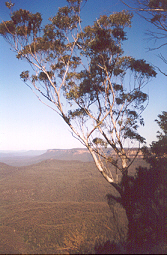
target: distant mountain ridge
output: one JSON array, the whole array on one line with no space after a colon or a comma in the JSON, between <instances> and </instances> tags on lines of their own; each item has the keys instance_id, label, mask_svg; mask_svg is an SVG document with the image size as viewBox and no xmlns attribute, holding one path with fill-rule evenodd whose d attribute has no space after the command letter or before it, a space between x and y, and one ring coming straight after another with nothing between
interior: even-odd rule
<instances>
[{"instance_id":1,"label":"distant mountain ridge","mask_svg":"<svg viewBox=\"0 0 167 256\"><path fill-rule=\"evenodd\" d=\"M15 151L13 150L0 150L0 158L5 157L12 157L17 156L15 157L21 156L19 157L24 156L24 157L27 156L32 156L30 157L40 155L46 152L48 150L26 150L28 151L24 150Z\"/></svg>"},{"instance_id":2,"label":"distant mountain ridge","mask_svg":"<svg viewBox=\"0 0 167 256\"><path fill-rule=\"evenodd\" d=\"M43 154L38 157L42 159L42 160L47 159L51 159L68 160L76 160L86 162L93 161L93 159L89 152L86 148L74 148L72 149L50 149L46 151L47 152Z\"/></svg>"},{"instance_id":3,"label":"distant mountain ridge","mask_svg":"<svg viewBox=\"0 0 167 256\"><path fill-rule=\"evenodd\" d=\"M88 162L93 161L93 159L91 155L88 150L89 149L83 148L74 148L72 149L50 149L46 151L34 151L6 153L0 152L0 161L9 165L16 166L30 165L33 164L46 160L50 159L59 160L69 160L67 161L73 160L77 161ZM128 155L129 157L133 157L137 154L137 149L133 148L133 149L128 150ZM114 151L110 148L103 149L105 150L106 155L115 155ZM142 153L140 152L139 151L138 158L142 158Z\"/></svg>"}]
</instances>

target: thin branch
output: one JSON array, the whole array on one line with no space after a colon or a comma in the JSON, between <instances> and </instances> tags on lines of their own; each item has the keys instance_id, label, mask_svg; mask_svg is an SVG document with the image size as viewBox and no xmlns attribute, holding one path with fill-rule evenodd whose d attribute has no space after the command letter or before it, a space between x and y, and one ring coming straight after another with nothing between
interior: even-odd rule
<instances>
[{"instance_id":1,"label":"thin branch","mask_svg":"<svg viewBox=\"0 0 167 256\"><path fill-rule=\"evenodd\" d=\"M156 67L163 75L167 76L167 73L163 72L160 68L156 66Z\"/></svg>"},{"instance_id":2,"label":"thin branch","mask_svg":"<svg viewBox=\"0 0 167 256\"><path fill-rule=\"evenodd\" d=\"M162 47L167 45L167 43L165 43L157 47L153 48L149 48L149 51L152 51L160 49Z\"/></svg>"},{"instance_id":3,"label":"thin branch","mask_svg":"<svg viewBox=\"0 0 167 256\"><path fill-rule=\"evenodd\" d=\"M120 1L129 8L134 10L141 11L147 11L147 12L149 11L154 12L152 11L159 12L167 12L167 9L161 8L141 8L141 9L129 6L129 5L122 0ZM139 4L142 4L140 1Z\"/></svg>"}]
</instances>

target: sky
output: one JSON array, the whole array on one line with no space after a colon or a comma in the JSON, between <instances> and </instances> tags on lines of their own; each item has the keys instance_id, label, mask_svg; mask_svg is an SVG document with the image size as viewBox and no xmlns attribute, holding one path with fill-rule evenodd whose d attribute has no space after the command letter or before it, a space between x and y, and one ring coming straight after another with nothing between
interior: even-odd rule
<instances>
[{"instance_id":1,"label":"sky","mask_svg":"<svg viewBox=\"0 0 167 256\"><path fill-rule=\"evenodd\" d=\"M20 73L25 70L31 69L26 62L16 59L15 54L10 50L10 46L0 36L0 150L33 150L62 149L75 148L82 147L79 141L74 138L65 122L52 110L41 103L28 87L20 80ZM150 45L154 46L154 42L147 39L146 31L150 29L154 31L154 27L139 16L135 15L132 20L132 28L127 30L127 35L128 39L124 44L124 50L126 55L130 55L137 59L144 59L149 63L157 66L165 71L167 67L157 56L161 52L165 57L167 51L164 47L156 51L147 51ZM146 86L145 90L149 95L149 104L143 114L145 122L145 126L139 129L140 134L145 137L148 145L154 140L156 140L156 133L159 128L155 121L154 121L162 111L167 111L167 77L158 72L157 77ZM108 15L127 8L118 0L88 0L83 10L82 15L83 23L92 25L95 20L101 15L107 14ZM15 9L27 9L32 12L41 12L44 24L48 22L48 18L55 15L59 7L66 5L66 0L37 0L33 1L29 0L15 0ZM0 0L0 21L9 19L9 12L5 5L5 1Z\"/></svg>"}]
</instances>

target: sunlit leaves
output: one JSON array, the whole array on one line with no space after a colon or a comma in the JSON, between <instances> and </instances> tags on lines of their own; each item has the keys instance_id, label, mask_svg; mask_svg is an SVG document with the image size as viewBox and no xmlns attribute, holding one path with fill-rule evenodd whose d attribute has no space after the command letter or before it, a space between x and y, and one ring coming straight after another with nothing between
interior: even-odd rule
<instances>
[{"instance_id":1,"label":"sunlit leaves","mask_svg":"<svg viewBox=\"0 0 167 256\"><path fill-rule=\"evenodd\" d=\"M69 80L68 85L65 89L66 94L65 92L65 94L67 99L70 100L76 99L76 100L80 98L81 94L80 96L80 92L78 86L74 83L76 82L70 81Z\"/></svg>"},{"instance_id":2,"label":"sunlit leaves","mask_svg":"<svg viewBox=\"0 0 167 256\"><path fill-rule=\"evenodd\" d=\"M36 14L33 14L26 10L20 9L12 14L11 18L14 23L15 24L17 28L16 32L20 33L20 35L30 34L32 31L34 35L35 35L40 27L42 20L41 15L38 11Z\"/></svg>"},{"instance_id":3,"label":"sunlit leaves","mask_svg":"<svg viewBox=\"0 0 167 256\"><path fill-rule=\"evenodd\" d=\"M55 74L51 71L47 71L47 76L46 73L42 72L40 72L38 78L40 79L38 80L44 81L48 80L48 75L51 79L54 75Z\"/></svg>"},{"instance_id":4,"label":"sunlit leaves","mask_svg":"<svg viewBox=\"0 0 167 256\"><path fill-rule=\"evenodd\" d=\"M68 113L69 118L71 119L72 118L73 119L77 117L80 117L87 116L87 114L84 108L81 108L77 109L73 111L70 110Z\"/></svg>"},{"instance_id":5,"label":"sunlit leaves","mask_svg":"<svg viewBox=\"0 0 167 256\"><path fill-rule=\"evenodd\" d=\"M77 27L77 25L79 21L79 16L77 14L73 13L73 9L68 7L69 6L64 6L66 7L59 8L59 10L56 16L55 15L52 19L53 26L54 24L58 29L65 30L69 29L71 30Z\"/></svg>"},{"instance_id":6,"label":"sunlit leaves","mask_svg":"<svg viewBox=\"0 0 167 256\"><path fill-rule=\"evenodd\" d=\"M44 28L44 38L46 38L46 40L54 40L56 36L55 28L53 24L47 24Z\"/></svg>"},{"instance_id":7,"label":"sunlit leaves","mask_svg":"<svg viewBox=\"0 0 167 256\"><path fill-rule=\"evenodd\" d=\"M0 34L4 36L6 36L8 33L15 34L16 28L13 22L14 21L9 20L11 21L8 21L0 23Z\"/></svg>"},{"instance_id":8,"label":"sunlit leaves","mask_svg":"<svg viewBox=\"0 0 167 256\"><path fill-rule=\"evenodd\" d=\"M99 53L108 51L113 54L116 54L121 52L121 50L119 46L115 43L113 38L112 37L111 31L112 30L99 27L95 22L94 26L88 26L84 28L84 33L82 33L82 38L84 38L85 42L85 43L83 46L85 50L83 53L84 54L88 54L88 55L92 53L98 54ZM82 43L81 44L82 46Z\"/></svg>"},{"instance_id":9,"label":"sunlit leaves","mask_svg":"<svg viewBox=\"0 0 167 256\"><path fill-rule=\"evenodd\" d=\"M72 5L75 4L79 4L78 5L84 1L82 0L68 0L66 1ZM86 1L88 0L84 0Z\"/></svg>"},{"instance_id":10,"label":"sunlit leaves","mask_svg":"<svg viewBox=\"0 0 167 256\"><path fill-rule=\"evenodd\" d=\"M124 28L124 27L131 26L131 20L133 16L133 14L128 12L128 11L123 10L122 12L117 12L109 16L109 19L110 23L111 23L116 26L118 27L121 26Z\"/></svg>"},{"instance_id":11,"label":"sunlit leaves","mask_svg":"<svg viewBox=\"0 0 167 256\"><path fill-rule=\"evenodd\" d=\"M24 80L25 83L28 79L29 77L29 71L24 71L20 74L20 78Z\"/></svg>"},{"instance_id":12,"label":"sunlit leaves","mask_svg":"<svg viewBox=\"0 0 167 256\"><path fill-rule=\"evenodd\" d=\"M40 27L42 20L40 13L33 14L26 10L20 9L20 10L13 12L11 16L11 20L10 21L2 22L0 25L0 34L5 35L10 33L11 34L24 37L27 35L30 35L31 33L35 36Z\"/></svg>"},{"instance_id":13,"label":"sunlit leaves","mask_svg":"<svg viewBox=\"0 0 167 256\"><path fill-rule=\"evenodd\" d=\"M115 28L112 30L112 34L115 38L119 39L122 38L120 39L124 40L126 39L125 35L126 35L123 29L121 28Z\"/></svg>"},{"instance_id":14,"label":"sunlit leaves","mask_svg":"<svg viewBox=\"0 0 167 256\"><path fill-rule=\"evenodd\" d=\"M5 2L6 7L10 9L15 5L15 4L10 1L11 2Z\"/></svg>"},{"instance_id":15,"label":"sunlit leaves","mask_svg":"<svg viewBox=\"0 0 167 256\"><path fill-rule=\"evenodd\" d=\"M132 16L129 12L124 11L108 15L103 15L92 24L81 29L81 20L80 15L81 7L81 3L86 1L76 0L68 0L66 6L60 8L55 16L49 19L49 23L42 28L41 25L42 19L40 13L33 14L26 10L21 9L15 12L11 13L11 20L0 23L0 34L6 38L16 53L16 58L28 61L32 68L32 73L30 76L29 71L23 71L20 76L27 85L29 81L38 93L54 104L54 109L64 120L69 125L73 132L86 147L90 146L95 149L109 145L113 148L118 156L122 158L123 166L122 168L126 169L126 155L123 148L123 143L124 139L136 140L143 143L144 140L137 132L138 125L144 124L141 114L146 104L148 95L142 92L143 84L156 75L154 69L143 60L136 60L130 56L126 56L122 48L123 42L126 38L125 27L130 27Z\"/></svg>"},{"instance_id":16,"label":"sunlit leaves","mask_svg":"<svg viewBox=\"0 0 167 256\"><path fill-rule=\"evenodd\" d=\"M96 145L98 145L102 146L107 147L107 145L106 141L102 140L104 139L99 138L95 137L97 138L94 138L92 142Z\"/></svg>"}]
</instances>

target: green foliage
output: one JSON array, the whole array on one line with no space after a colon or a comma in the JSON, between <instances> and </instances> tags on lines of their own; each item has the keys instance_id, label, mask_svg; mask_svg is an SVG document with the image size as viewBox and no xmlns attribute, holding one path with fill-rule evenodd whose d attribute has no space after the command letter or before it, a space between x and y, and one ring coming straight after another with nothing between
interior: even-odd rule
<instances>
[{"instance_id":1,"label":"green foliage","mask_svg":"<svg viewBox=\"0 0 167 256\"><path fill-rule=\"evenodd\" d=\"M71 30L77 27L77 24L79 20L79 16L77 15L72 15L73 9L66 6L65 7L59 8L59 10L57 14L52 20L53 25L55 25L58 29L63 30L71 29L69 30Z\"/></svg>"},{"instance_id":2,"label":"green foliage","mask_svg":"<svg viewBox=\"0 0 167 256\"><path fill-rule=\"evenodd\" d=\"M28 79L29 77L29 71L24 71L20 74L20 78L24 80L25 83Z\"/></svg>"},{"instance_id":3,"label":"green foliage","mask_svg":"<svg viewBox=\"0 0 167 256\"><path fill-rule=\"evenodd\" d=\"M99 138L94 138L92 142L97 145L98 145L102 146L107 147L107 144L103 139Z\"/></svg>"},{"instance_id":4,"label":"green foliage","mask_svg":"<svg viewBox=\"0 0 167 256\"><path fill-rule=\"evenodd\" d=\"M142 76L153 77L157 76L156 75L156 73L149 64L147 64L145 60L138 60L132 59L130 65L131 69L140 73L141 73Z\"/></svg>"},{"instance_id":5,"label":"green foliage","mask_svg":"<svg viewBox=\"0 0 167 256\"><path fill-rule=\"evenodd\" d=\"M143 147L144 158L149 165L149 168L139 166L135 175L134 176L124 175L119 187L120 197L115 197L112 195L107 195L109 205L112 210L114 203L118 203L122 205L126 211L129 224L128 225L128 238L124 245L127 254L145 254L156 253L156 250L163 251L166 245L167 240L165 235L166 233L167 203L167 147L166 132L167 112L163 111L162 115L158 115L159 119L156 120L162 130L161 136L158 136L158 141L152 143L150 148ZM110 251L112 251L112 247L110 246ZM136 114L132 112L132 116ZM153 249L154 247L158 248Z\"/></svg>"},{"instance_id":6,"label":"green foliage","mask_svg":"<svg viewBox=\"0 0 167 256\"><path fill-rule=\"evenodd\" d=\"M13 12L11 16L11 20L9 21L4 22L0 24L0 34L4 35L5 36L9 33L10 33L14 36L23 37L26 35L30 35L32 32L33 36L35 36L40 28L40 27L42 20L40 13L38 12L35 14L33 14L26 10L20 9L20 10Z\"/></svg>"},{"instance_id":7,"label":"green foliage","mask_svg":"<svg viewBox=\"0 0 167 256\"><path fill-rule=\"evenodd\" d=\"M139 126L144 124L141 114L147 105L148 96L142 90L149 79L156 76L154 68L142 59L137 60L130 56L125 55L122 47L124 40L127 40L125 29L131 26L132 14L125 10L108 15L102 15L91 25L81 28L81 10L86 1L76 0L68 0L66 6L59 8L57 14L53 17L49 19L49 23L42 27L42 16L38 12L34 14L26 10L21 9L10 13L11 19L0 24L0 33L12 46L18 59L25 60L33 67L32 71L23 71L20 76L23 81L30 87L32 86L37 92L38 97L40 95L55 105L53 107L69 126L72 131L82 143L92 152L103 154L103 147L107 145L113 148L117 157L121 159L121 164L116 167L123 172L128 168L127 163L129 158L124 149L124 140L136 141L140 143L144 143L144 138L139 134L137 130ZM116 159L112 162L118 163Z\"/></svg>"},{"instance_id":8,"label":"green foliage","mask_svg":"<svg viewBox=\"0 0 167 256\"><path fill-rule=\"evenodd\" d=\"M77 118L79 116L86 116L87 114L85 111L85 109L77 109L74 111L70 111L69 110L68 115L70 119L73 118Z\"/></svg>"},{"instance_id":9,"label":"green foliage","mask_svg":"<svg viewBox=\"0 0 167 256\"><path fill-rule=\"evenodd\" d=\"M158 115L158 119L155 120L158 124L161 129L161 132L159 131L158 130L157 135L158 141L153 141L150 146L150 151L147 147L143 147L143 150L146 161L150 163L151 167L155 169L159 166L158 169L163 169L167 167L166 165L167 147L167 112L163 110L162 114Z\"/></svg>"},{"instance_id":10,"label":"green foliage","mask_svg":"<svg viewBox=\"0 0 167 256\"><path fill-rule=\"evenodd\" d=\"M166 129L167 117L167 112L163 111L162 115L158 115L159 119L160 120L156 120L162 130L161 136L158 136L158 141L152 143L150 149L144 147L143 149L144 157L151 167L145 168L141 167L137 168L137 171L133 186L133 196L132 200L138 205L138 210L141 214L136 219L136 223L140 223L140 227L138 232L136 232L136 227L132 219L132 226L130 232L131 232L130 237L131 242L138 243L139 248L141 242L145 246L145 250L154 244L167 243L165 234L166 232L166 226L165 222L167 209L167 205L166 201L167 197L167 146ZM134 239L134 233L138 236Z\"/></svg>"},{"instance_id":11,"label":"green foliage","mask_svg":"<svg viewBox=\"0 0 167 256\"><path fill-rule=\"evenodd\" d=\"M11 2L5 2L6 7L10 9L15 5L15 4L10 1Z\"/></svg>"},{"instance_id":12,"label":"green foliage","mask_svg":"<svg viewBox=\"0 0 167 256\"><path fill-rule=\"evenodd\" d=\"M8 33L9 30L11 34L14 34L15 32L15 26L13 22L11 21L7 21L5 22L0 24L0 34L4 36Z\"/></svg>"},{"instance_id":13,"label":"green foliage","mask_svg":"<svg viewBox=\"0 0 167 256\"><path fill-rule=\"evenodd\" d=\"M165 174L166 168L166 134L159 133L159 141L151 144L151 152L145 148L145 158L150 165L150 169L139 168L135 177L128 175L128 170L136 156L132 158L124 148L124 141L129 140L144 143L145 139L137 131L139 125L145 125L141 114L146 106L148 97L142 90L149 80L157 75L154 68L142 59L137 60L130 56L126 56L122 48L123 42L127 39L125 29L131 26L132 14L126 11L101 16L91 25L81 28L81 20L80 16L81 6L86 1L76 0L68 0L67 5L59 9L56 15L49 19L50 23L41 28L42 19L39 13L33 14L26 10L21 9L11 13L11 20L0 23L0 33L12 46L18 59L25 59L33 68L31 72L23 71L20 76L26 84L33 86L37 92L54 104L55 109L68 125L80 142L86 146L91 153L98 169L120 194L120 199L113 195L108 197L109 203L113 205L113 199L125 208L129 224L128 249L131 245L140 250L141 243L145 246L153 242L160 241L160 230L164 225L162 215L163 210L162 195L165 187L162 180L166 182ZM45 245L42 239L36 240L29 230L25 238L36 252L40 252L41 243ZM80 252L80 244L83 240L83 236L79 236L77 231L70 239L70 246L78 244L77 252ZM161 128L166 129L166 112L159 116ZM69 187L79 174L77 168L77 174L73 174L71 183L67 182L62 186L70 191ZM83 195L84 201L90 191L86 188L83 193L78 195L80 201ZM51 174L55 189L59 187L59 180ZM39 194L26 194L28 199L30 195L35 200L39 200ZM107 148L108 144L114 152L111 156L107 156ZM60 188L57 193L63 198L64 189ZM110 167L110 163L114 165L116 180ZM52 194L49 186L49 194L54 202L56 196ZM88 173L82 174L93 184ZM42 193L42 198L47 198L48 193ZM40 175L40 189L42 180ZM161 228L156 231L155 226ZM13 7L7 4L8 9ZM45 240L50 241L49 236ZM73 200L75 196L72 192ZM39 216L40 212L35 216Z\"/></svg>"},{"instance_id":14,"label":"green foliage","mask_svg":"<svg viewBox=\"0 0 167 256\"><path fill-rule=\"evenodd\" d=\"M47 74L49 75L47 76L46 73L42 72L40 72L38 76L39 80L44 81L48 80L48 77L49 76L49 78L52 78L54 75L55 74L51 71L47 71Z\"/></svg>"},{"instance_id":15,"label":"green foliage","mask_svg":"<svg viewBox=\"0 0 167 256\"><path fill-rule=\"evenodd\" d=\"M158 116L160 120L156 119L155 121L156 121L163 132L164 133L160 133L158 130L158 134L159 132L163 137L165 135L166 137L167 131L167 112L165 111L163 111L161 116L160 113ZM158 137L159 139L159 136Z\"/></svg>"}]
</instances>

